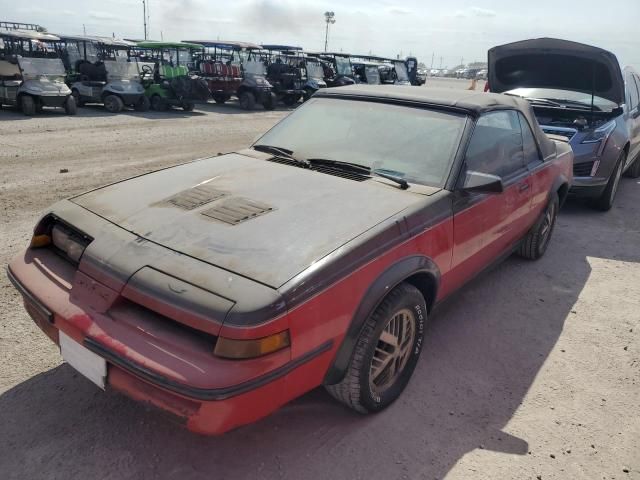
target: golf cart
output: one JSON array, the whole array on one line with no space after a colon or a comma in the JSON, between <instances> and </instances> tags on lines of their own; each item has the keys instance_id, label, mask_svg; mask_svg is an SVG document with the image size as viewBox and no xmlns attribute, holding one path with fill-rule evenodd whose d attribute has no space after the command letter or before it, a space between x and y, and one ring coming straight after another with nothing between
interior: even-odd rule
<instances>
[{"instance_id":1,"label":"golf cart","mask_svg":"<svg viewBox=\"0 0 640 480\"><path fill-rule=\"evenodd\" d=\"M307 77L304 56L300 47L296 47L281 45L261 45L264 51L268 62L267 71L267 79L273 86L277 99L282 101L287 106L292 106L297 103L300 99L305 97L305 87L307 83Z\"/></svg>"},{"instance_id":2,"label":"golf cart","mask_svg":"<svg viewBox=\"0 0 640 480\"><path fill-rule=\"evenodd\" d=\"M307 53L307 55L319 58L322 63L324 74L324 79L328 87L335 87L351 85L356 83L352 65L349 54L341 53L334 53L322 52L320 53Z\"/></svg>"},{"instance_id":3,"label":"golf cart","mask_svg":"<svg viewBox=\"0 0 640 480\"><path fill-rule=\"evenodd\" d=\"M29 30L14 30L0 29L0 106L5 105L17 106L25 115L30 116L42 111L43 107L63 107L68 115L73 115L77 114L77 107L70 90L64 82L65 70L58 50L60 39L56 36Z\"/></svg>"},{"instance_id":4,"label":"golf cart","mask_svg":"<svg viewBox=\"0 0 640 480\"><path fill-rule=\"evenodd\" d=\"M378 67L380 78L380 83L391 85L403 85L408 86L412 85L409 75L406 61L404 60L373 56L365 56L360 58L378 65Z\"/></svg>"},{"instance_id":5,"label":"golf cart","mask_svg":"<svg viewBox=\"0 0 640 480\"><path fill-rule=\"evenodd\" d=\"M136 45L132 42L104 37L76 36L61 36L65 46L62 57L68 73L67 80L78 107L88 103L100 103L104 104L105 109L112 113L120 112L126 106L132 107L138 111L148 111L151 102L146 96L141 82L136 60L131 58L129 52Z\"/></svg>"},{"instance_id":6,"label":"golf cart","mask_svg":"<svg viewBox=\"0 0 640 480\"><path fill-rule=\"evenodd\" d=\"M303 59L306 71L306 81L303 87L305 93L303 97L304 101L308 100L316 91L323 88L327 88L327 84L324 79L325 71L321 60L315 55L306 54L302 57Z\"/></svg>"},{"instance_id":7,"label":"golf cart","mask_svg":"<svg viewBox=\"0 0 640 480\"><path fill-rule=\"evenodd\" d=\"M351 62L354 71L356 83L373 84L378 85L382 83L380 68L380 63L371 61L366 57L351 57Z\"/></svg>"},{"instance_id":8,"label":"golf cart","mask_svg":"<svg viewBox=\"0 0 640 480\"><path fill-rule=\"evenodd\" d=\"M206 80L212 96L216 103L223 104L233 96L238 98L243 109L252 110L258 102L267 110L273 110L275 106L275 100L272 86L265 78L266 68L258 52L262 49L257 45L245 42L221 41L198 41L187 41L188 43L201 45L201 51L196 57L195 68L199 75Z\"/></svg>"},{"instance_id":9,"label":"golf cart","mask_svg":"<svg viewBox=\"0 0 640 480\"><path fill-rule=\"evenodd\" d=\"M165 111L172 107L180 107L185 111L192 111L195 105L194 101L207 101L210 94L206 81L193 73L195 69L194 56L203 49L201 45L179 42L142 41L138 43L132 53L136 58L145 94L150 100L152 108L157 111Z\"/></svg>"}]
</instances>

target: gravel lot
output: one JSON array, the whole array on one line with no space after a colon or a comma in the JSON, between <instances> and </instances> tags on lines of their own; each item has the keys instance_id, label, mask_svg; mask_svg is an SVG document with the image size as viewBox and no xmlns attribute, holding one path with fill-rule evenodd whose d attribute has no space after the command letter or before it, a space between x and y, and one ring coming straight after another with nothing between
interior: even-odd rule
<instances>
[{"instance_id":1,"label":"gravel lot","mask_svg":"<svg viewBox=\"0 0 640 480\"><path fill-rule=\"evenodd\" d=\"M640 182L624 178L614 210L602 215L573 200L564 208L547 255L535 264L512 258L470 284L433 316L423 354L411 384L399 401L381 415L362 417L336 404L321 388L309 393L263 421L217 438L196 437L156 412L112 392L103 392L62 363L56 347L32 324L4 273L0 274L0 479L256 479L260 478L395 479L640 479ZM0 111L0 265L2 269L26 245L40 212L57 200L109 182L196 158L243 147L285 115L287 111L245 113L234 106L205 105L195 112L105 114L100 109L81 109L77 118L51 113L28 119L12 111ZM467 81L433 80L429 83L466 89Z\"/></svg>"}]
</instances>

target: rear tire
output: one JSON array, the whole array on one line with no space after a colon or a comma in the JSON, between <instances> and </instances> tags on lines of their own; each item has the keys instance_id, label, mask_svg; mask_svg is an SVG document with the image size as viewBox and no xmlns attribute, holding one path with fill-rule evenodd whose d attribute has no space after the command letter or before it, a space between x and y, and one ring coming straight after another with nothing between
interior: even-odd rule
<instances>
[{"instance_id":1,"label":"rear tire","mask_svg":"<svg viewBox=\"0 0 640 480\"><path fill-rule=\"evenodd\" d=\"M73 96L74 95L69 95L65 101L64 105L65 113L68 115L76 115L77 113L77 105Z\"/></svg>"},{"instance_id":2,"label":"rear tire","mask_svg":"<svg viewBox=\"0 0 640 480\"><path fill-rule=\"evenodd\" d=\"M520 246L517 252L519 256L531 260L536 260L542 257L547 249L556 223L559 206L559 199L557 193L554 192L551 197L543 213L534 226L529 232Z\"/></svg>"},{"instance_id":3,"label":"rear tire","mask_svg":"<svg viewBox=\"0 0 640 480\"><path fill-rule=\"evenodd\" d=\"M79 92L77 89L73 89L72 91L72 95L75 101L77 107L81 107L85 104L84 103L81 99Z\"/></svg>"},{"instance_id":4,"label":"rear tire","mask_svg":"<svg viewBox=\"0 0 640 480\"><path fill-rule=\"evenodd\" d=\"M283 98L283 102L287 107L291 107L297 103L298 99L297 95L289 94L291 95L285 95Z\"/></svg>"},{"instance_id":5,"label":"rear tire","mask_svg":"<svg viewBox=\"0 0 640 480\"><path fill-rule=\"evenodd\" d=\"M216 104L221 104L219 105L225 104L228 99L229 98L225 95L221 95L217 94L213 96L213 98Z\"/></svg>"},{"instance_id":6,"label":"rear tire","mask_svg":"<svg viewBox=\"0 0 640 480\"><path fill-rule=\"evenodd\" d=\"M254 110L256 101L254 94L250 92L246 91L241 93L239 99L241 108L245 110Z\"/></svg>"},{"instance_id":7,"label":"rear tire","mask_svg":"<svg viewBox=\"0 0 640 480\"><path fill-rule=\"evenodd\" d=\"M627 154L623 151L618 160L605 189L600 197L593 202L594 209L595 208L602 211L608 211L612 208L618 188L624 166L626 162Z\"/></svg>"},{"instance_id":8,"label":"rear tire","mask_svg":"<svg viewBox=\"0 0 640 480\"><path fill-rule=\"evenodd\" d=\"M124 104L122 100L118 96L114 95L107 95L104 99L104 105L105 109L111 113L118 113L123 110Z\"/></svg>"},{"instance_id":9,"label":"rear tire","mask_svg":"<svg viewBox=\"0 0 640 480\"><path fill-rule=\"evenodd\" d=\"M626 176L634 179L640 177L640 154L638 154L633 163L627 171Z\"/></svg>"},{"instance_id":10,"label":"rear tire","mask_svg":"<svg viewBox=\"0 0 640 480\"><path fill-rule=\"evenodd\" d=\"M20 106L22 111L25 116L31 116L35 115L36 111L36 105L34 99L29 95L23 95L20 99Z\"/></svg>"},{"instance_id":11,"label":"rear tire","mask_svg":"<svg viewBox=\"0 0 640 480\"><path fill-rule=\"evenodd\" d=\"M339 384L325 386L328 392L338 401L363 414L381 411L398 398L408 383L416 366L421 350L427 318L426 301L418 289L407 283L401 283L389 293L365 323L356 343L345 377Z\"/></svg>"},{"instance_id":12,"label":"rear tire","mask_svg":"<svg viewBox=\"0 0 640 480\"><path fill-rule=\"evenodd\" d=\"M168 110L169 106L167 101L159 95L154 95L151 99L151 108L156 111L163 112Z\"/></svg>"},{"instance_id":13,"label":"rear tire","mask_svg":"<svg viewBox=\"0 0 640 480\"><path fill-rule=\"evenodd\" d=\"M276 105L276 99L274 94L272 93L268 93L263 103L263 105L264 109L270 111L275 109Z\"/></svg>"},{"instance_id":14,"label":"rear tire","mask_svg":"<svg viewBox=\"0 0 640 480\"><path fill-rule=\"evenodd\" d=\"M150 103L149 98L143 95L134 106L134 109L139 112L147 112L150 107Z\"/></svg>"},{"instance_id":15,"label":"rear tire","mask_svg":"<svg viewBox=\"0 0 640 480\"><path fill-rule=\"evenodd\" d=\"M181 105L184 111L189 112L193 111L195 106L193 102L188 101L184 101Z\"/></svg>"}]
</instances>

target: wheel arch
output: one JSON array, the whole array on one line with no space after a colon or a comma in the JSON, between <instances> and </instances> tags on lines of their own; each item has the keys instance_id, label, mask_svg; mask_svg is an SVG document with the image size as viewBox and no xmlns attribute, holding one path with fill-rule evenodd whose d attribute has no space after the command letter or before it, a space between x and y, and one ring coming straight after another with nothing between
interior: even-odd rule
<instances>
[{"instance_id":1,"label":"wheel arch","mask_svg":"<svg viewBox=\"0 0 640 480\"><path fill-rule=\"evenodd\" d=\"M565 175L559 175L555 180L552 187L551 192L557 193L560 207L563 205L568 195L570 187L569 181Z\"/></svg>"},{"instance_id":2,"label":"wheel arch","mask_svg":"<svg viewBox=\"0 0 640 480\"><path fill-rule=\"evenodd\" d=\"M367 319L374 312L389 293L402 282L407 282L419 290L422 294L427 305L427 311L430 312L434 306L440 281L440 270L431 258L419 254L401 259L386 269L368 288L353 316L344 338L336 353L334 359L325 376L324 385L330 385L338 383L343 379L347 369L358 338Z\"/></svg>"}]
</instances>

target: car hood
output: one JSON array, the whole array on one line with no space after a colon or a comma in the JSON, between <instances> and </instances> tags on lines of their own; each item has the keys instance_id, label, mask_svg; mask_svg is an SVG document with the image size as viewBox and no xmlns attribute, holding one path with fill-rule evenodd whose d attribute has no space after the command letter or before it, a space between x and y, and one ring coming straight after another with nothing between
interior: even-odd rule
<instances>
[{"instance_id":1,"label":"car hood","mask_svg":"<svg viewBox=\"0 0 640 480\"><path fill-rule=\"evenodd\" d=\"M488 53L488 80L492 92L501 93L521 87L567 90L591 94L610 100L620 106L624 101L624 82L620 66L615 55L608 51L587 45L569 41L549 38L541 38L516 42L492 48Z\"/></svg>"},{"instance_id":2,"label":"car hood","mask_svg":"<svg viewBox=\"0 0 640 480\"><path fill-rule=\"evenodd\" d=\"M99 216L147 240L274 288L279 287L331 252L409 206L424 199L422 195L372 180L361 182L268 161L269 155L260 154L256 157L240 154L229 154L201 160L122 181L75 197L70 200ZM251 217L243 221L242 216Z\"/></svg>"}]
</instances>

